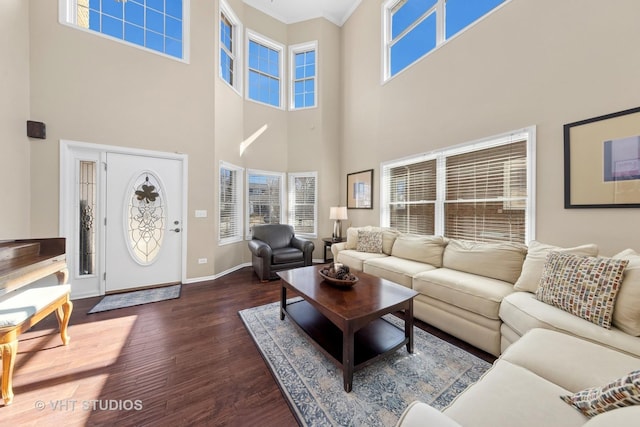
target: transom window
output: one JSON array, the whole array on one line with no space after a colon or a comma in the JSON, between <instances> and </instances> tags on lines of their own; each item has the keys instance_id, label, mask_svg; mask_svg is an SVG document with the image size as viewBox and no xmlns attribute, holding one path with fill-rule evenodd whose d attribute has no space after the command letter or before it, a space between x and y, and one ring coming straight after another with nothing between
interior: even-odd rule
<instances>
[{"instance_id":1,"label":"transom window","mask_svg":"<svg viewBox=\"0 0 640 427\"><path fill-rule=\"evenodd\" d=\"M316 97L317 90L316 86L317 64L317 41L298 45L290 46L290 62L291 66L290 75L291 85L290 92L291 96L290 109L312 108L317 105Z\"/></svg>"},{"instance_id":2,"label":"transom window","mask_svg":"<svg viewBox=\"0 0 640 427\"><path fill-rule=\"evenodd\" d=\"M105 36L168 55L175 58L186 60L186 17L188 17L188 5L190 0L60 0L60 22L65 24L99 33Z\"/></svg>"},{"instance_id":3,"label":"transom window","mask_svg":"<svg viewBox=\"0 0 640 427\"><path fill-rule=\"evenodd\" d=\"M507 0L389 0L384 4L383 29L385 50L384 61L384 81L408 67L422 57L506 1Z\"/></svg>"},{"instance_id":4,"label":"transom window","mask_svg":"<svg viewBox=\"0 0 640 427\"><path fill-rule=\"evenodd\" d=\"M220 0L220 55L219 57L220 71L219 75L223 80L240 93L242 80L240 76L242 69L240 65L241 57L241 42L240 40L242 32L240 22L232 10L224 0Z\"/></svg>"},{"instance_id":5,"label":"transom window","mask_svg":"<svg viewBox=\"0 0 640 427\"><path fill-rule=\"evenodd\" d=\"M246 237L250 239L252 226L262 224L276 224L283 223L284 219L283 215L285 202L284 198L285 194L284 187L285 183L283 173L252 170L247 170L247 218Z\"/></svg>"},{"instance_id":6,"label":"transom window","mask_svg":"<svg viewBox=\"0 0 640 427\"><path fill-rule=\"evenodd\" d=\"M248 98L255 101L276 107L281 108L282 104L282 92L281 77L283 74L282 53L284 49L283 46L253 32L247 31L248 43Z\"/></svg>"},{"instance_id":7,"label":"transom window","mask_svg":"<svg viewBox=\"0 0 640 427\"><path fill-rule=\"evenodd\" d=\"M430 235L434 234L454 238L477 241L511 241L525 243L534 238L534 162L535 128L531 127L523 130L444 150L382 164L382 195L381 224L405 232Z\"/></svg>"}]
</instances>

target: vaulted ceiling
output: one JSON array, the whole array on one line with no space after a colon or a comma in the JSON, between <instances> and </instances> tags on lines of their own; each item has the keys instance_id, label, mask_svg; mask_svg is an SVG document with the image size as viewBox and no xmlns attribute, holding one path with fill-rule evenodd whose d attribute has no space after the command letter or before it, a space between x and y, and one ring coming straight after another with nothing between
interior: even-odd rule
<instances>
[{"instance_id":1,"label":"vaulted ceiling","mask_svg":"<svg viewBox=\"0 0 640 427\"><path fill-rule=\"evenodd\" d=\"M287 24L298 22L320 17L323 17L341 27L357 7L362 0L242 0L247 4Z\"/></svg>"}]
</instances>

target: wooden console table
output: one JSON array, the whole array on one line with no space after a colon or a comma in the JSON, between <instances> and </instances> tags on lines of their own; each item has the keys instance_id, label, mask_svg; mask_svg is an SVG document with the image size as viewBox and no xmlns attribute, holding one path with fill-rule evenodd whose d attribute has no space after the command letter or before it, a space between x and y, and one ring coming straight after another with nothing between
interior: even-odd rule
<instances>
[{"instance_id":1,"label":"wooden console table","mask_svg":"<svg viewBox=\"0 0 640 427\"><path fill-rule=\"evenodd\" d=\"M18 336L29 329L45 317L55 311L58 319L62 341L65 346L69 341L67 329L72 309L70 298L70 285L66 284L68 276L66 261L64 238L52 238L48 239L35 239L0 241L0 352L2 359L2 396L5 405L10 404L14 395L12 389L12 377L18 345ZM57 275L58 285L35 288L25 286L53 274Z\"/></svg>"}]
</instances>

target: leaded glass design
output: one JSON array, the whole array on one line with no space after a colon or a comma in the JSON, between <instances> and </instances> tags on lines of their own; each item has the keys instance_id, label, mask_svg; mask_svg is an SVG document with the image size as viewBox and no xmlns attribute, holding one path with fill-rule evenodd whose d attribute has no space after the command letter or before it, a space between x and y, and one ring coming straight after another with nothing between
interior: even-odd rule
<instances>
[{"instance_id":1,"label":"leaded glass design","mask_svg":"<svg viewBox=\"0 0 640 427\"><path fill-rule=\"evenodd\" d=\"M166 205L159 179L150 172L145 171L135 180L132 186L132 191L128 197L129 203L126 204L128 222L128 238L130 251L134 259L139 263L143 265L151 264L157 257L161 248L164 235L166 219Z\"/></svg>"},{"instance_id":2,"label":"leaded glass design","mask_svg":"<svg viewBox=\"0 0 640 427\"><path fill-rule=\"evenodd\" d=\"M79 230L79 248L78 273L80 276L93 275L95 272L95 244L96 238L95 225L96 203L96 161L80 161L79 176L79 222L78 226Z\"/></svg>"}]
</instances>

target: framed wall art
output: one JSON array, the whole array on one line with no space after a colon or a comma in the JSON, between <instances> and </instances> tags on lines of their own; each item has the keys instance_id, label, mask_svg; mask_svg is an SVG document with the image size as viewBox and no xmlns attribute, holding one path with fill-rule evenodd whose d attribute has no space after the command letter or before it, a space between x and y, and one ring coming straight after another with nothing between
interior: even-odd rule
<instances>
[{"instance_id":1,"label":"framed wall art","mask_svg":"<svg viewBox=\"0 0 640 427\"><path fill-rule=\"evenodd\" d=\"M591 208L640 207L640 107L631 109L564 125L564 184L565 208Z\"/></svg>"},{"instance_id":2,"label":"framed wall art","mask_svg":"<svg viewBox=\"0 0 640 427\"><path fill-rule=\"evenodd\" d=\"M347 174L347 209L373 209L373 169L363 171Z\"/></svg>"}]
</instances>

